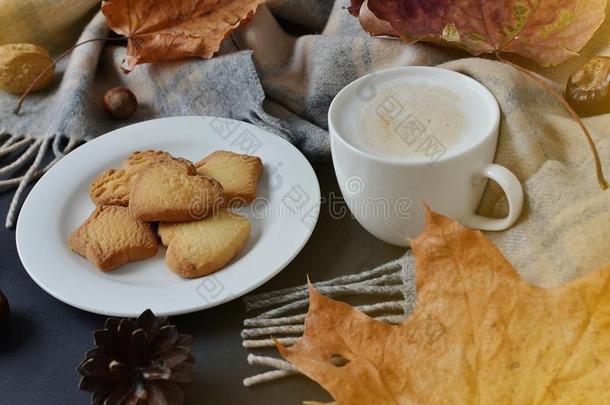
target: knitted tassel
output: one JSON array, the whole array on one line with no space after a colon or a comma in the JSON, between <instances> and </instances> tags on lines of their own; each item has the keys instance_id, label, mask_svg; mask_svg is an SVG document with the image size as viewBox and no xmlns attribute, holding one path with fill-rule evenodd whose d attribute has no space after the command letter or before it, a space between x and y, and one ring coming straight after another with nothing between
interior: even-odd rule
<instances>
[{"instance_id":1,"label":"knitted tassel","mask_svg":"<svg viewBox=\"0 0 610 405\"><path fill-rule=\"evenodd\" d=\"M7 160L0 165L0 192L16 188L6 216L5 224L6 228L14 227L23 195L27 185L40 177L61 158L76 147L79 143L77 139L58 136L42 139L5 135L0 139L2 143L0 147L0 159ZM52 152L50 161L44 165L43 162L48 154L49 146ZM19 176L14 174L19 172L25 172Z\"/></svg>"},{"instance_id":2,"label":"knitted tassel","mask_svg":"<svg viewBox=\"0 0 610 405\"><path fill-rule=\"evenodd\" d=\"M366 297L374 303L355 305L362 312L378 320L393 324L401 323L410 313L415 300L415 290L413 256L409 253L397 260L358 274L342 276L334 279L312 284L321 293L332 298L343 297L360 302ZM297 343L304 331L304 322L309 303L307 285L289 288L245 297L244 301L247 312L264 311L255 316L244 320L244 328L241 333L243 347L250 350L274 349L275 345L273 338L287 346ZM288 362L280 358L250 353L247 359L249 364L273 369L244 379L243 386L251 386L301 373Z\"/></svg>"}]
</instances>

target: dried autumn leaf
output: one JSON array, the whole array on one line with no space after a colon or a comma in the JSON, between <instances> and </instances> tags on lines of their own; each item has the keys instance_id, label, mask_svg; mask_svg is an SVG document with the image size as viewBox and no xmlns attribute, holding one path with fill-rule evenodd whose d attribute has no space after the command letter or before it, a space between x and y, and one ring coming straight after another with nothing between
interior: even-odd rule
<instances>
[{"instance_id":1,"label":"dried autumn leaf","mask_svg":"<svg viewBox=\"0 0 610 405\"><path fill-rule=\"evenodd\" d=\"M375 16L368 8L368 0L360 1L352 0L352 5L349 9L350 13L358 16L362 28L373 36L398 36L390 23Z\"/></svg>"},{"instance_id":2,"label":"dried autumn leaf","mask_svg":"<svg viewBox=\"0 0 610 405\"><path fill-rule=\"evenodd\" d=\"M427 230L412 243L417 269L417 302L413 314L401 325L389 325L372 319L348 305L322 296L310 287L310 304L304 336L298 343L290 347L278 346L283 356L311 378L318 382L341 404L584 404L610 403L610 268L595 272L559 288L541 289L524 283L496 247L479 232L470 230L443 216L429 212ZM341 355L348 363L338 367L330 360Z\"/></svg>"},{"instance_id":3,"label":"dried autumn leaf","mask_svg":"<svg viewBox=\"0 0 610 405\"><path fill-rule=\"evenodd\" d=\"M128 37L127 53L122 65L125 71L131 71L137 64L173 60L188 57L197 57L210 58L218 51L222 40L226 37L246 19L250 17L264 0L186 0L178 1L156 0L107 0L102 2L102 11L106 18L108 24L113 31Z\"/></svg>"},{"instance_id":4,"label":"dried autumn leaf","mask_svg":"<svg viewBox=\"0 0 610 405\"><path fill-rule=\"evenodd\" d=\"M364 2L364 0L351 0L350 5L347 9L352 15L357 16L358 16L361 8Z\"/></svg>"},{"instance_id":5,"label":"dried autumn leaf","mask_svg":"<svg viewBox=\"0 0 610 405\"><path fill-rule=\"evenodd\" d=\"M607 0L541 0L535 1L513 0L504 1L488 0L368 0L364 6L362 0L352 0L349 10L353 15L367 15L361 8L367 7L376 17L389 23L397 35L408 42L427 41L443 45L462 48L473 54L512 52L531 59L544 66L556 65L575 55L587 43L604 20Z\"/></svg>"}]
</instances>

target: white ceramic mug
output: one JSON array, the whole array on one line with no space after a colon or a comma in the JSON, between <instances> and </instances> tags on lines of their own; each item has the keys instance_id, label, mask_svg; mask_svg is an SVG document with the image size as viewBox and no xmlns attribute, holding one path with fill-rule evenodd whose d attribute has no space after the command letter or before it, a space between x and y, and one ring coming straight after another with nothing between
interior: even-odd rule
<instances>
[{"instance_id":1,"label":"white ceramic mug","mask_svg":"<svg viewBox=\"0 0 610 405\"><path fill-rule=\"evenodd\" d=\"M480 83L462 74L449 70L431 67L399 67L376 72L363 77L349 84L337 94L330 106L328 119L332 156L336 176L344 198L352 213L362 226L379 239L395 245L406 246L423 231L425 224L423 203L429 205L433 210L452 218L471 228L496 231L508 228L516 222L522 210L523 200L523 191L520 183L514 174L504 167L493 163L498 140L500 114L497 102L491 93ZM358 131L356 114L360 107L374 98L379 88L405 82L428 84L446 88L460 97L459 104L467 119L468 129L463 146L452 148L424 158L404 158L400 159L380 157L354 147L346 138L347 131ZM487 183L487 179L491 179L500 185L508 198L509 212L506 218L491 218L477 215L476 211Z\"/></svg>"}]
</instances>

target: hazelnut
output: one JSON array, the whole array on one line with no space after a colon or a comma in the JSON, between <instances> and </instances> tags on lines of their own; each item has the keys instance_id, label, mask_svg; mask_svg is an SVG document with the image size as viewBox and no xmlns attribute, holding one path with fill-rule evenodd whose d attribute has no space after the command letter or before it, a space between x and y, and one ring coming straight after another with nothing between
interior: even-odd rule
<instances>
[{"instance_id":1,"label":"hazelnut","mask_svg":"<svg viewBox=\"0 0 610 405\"><path fill-rule=\"evenodd\" d=\"M47 69L45 74L35 83L31 90L36 91L49 87L53 81L54 71L53 62L45 49L39 46L32 44L22 43L24 44L8 44L0 46L0 89L13 94L22 94L34 81L41 73Z\"/></svg>"},{"instance_id":2,"label":"hazelnut","mask_svg":"<svg viewBox=\"0 0 610 405\"><path fill-rule=\"evenodd\" d=\"M588 116L607 113L610 113L610 57L594 57L570 77L566 87L566 99L576 112L583 116Z\"/></svg>"},{"instance_id":3,"label":"hazelnut","mask_svg":"<svg viewBox=\"0 0 610 405\"><path fill-rule=\"evenodd\" d=\"M108 90L103 97L103 107L114 119L126 119L134 113L138 105L137 99L133 92L127 88L123 87L116 87Z\"/></svg>"}]
</instances>

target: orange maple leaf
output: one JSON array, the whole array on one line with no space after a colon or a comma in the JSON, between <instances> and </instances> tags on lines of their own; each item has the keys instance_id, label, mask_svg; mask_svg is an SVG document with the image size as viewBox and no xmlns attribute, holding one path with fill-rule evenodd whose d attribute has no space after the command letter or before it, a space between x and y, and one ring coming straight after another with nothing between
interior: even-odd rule
<instances>
[{"instance_id":1,"label":"orange maple leaf","mask_svg":"<svg viewBox=\"0 0 610 405\"><path fill-rule=\"evenodd\" d=\"M283 356L308 376L318 382L341 404L590 404L610 403L610 268L591 273L564 286L552 289L543 289L526 284L493 244L479 232L470 230L436 213L429 212L427 230L412 243L416 266L417 300L413 314L401 325L389 325L372 319L347 304L324 297L310 287L310 305L303 339L291 347L277 346ZM337 356L345 359L337 364Z\"/></svg>"},{"instance_id":2,"label":"orange maple leaf","mask_svg":"<svg viewBox=\"0 0 610 405\"><path fill-rule=\"evenodd\" d=\"M123 69L127 72L132 70L137 64L172 60L190 57L210 58L218 51L221 43L231 32L252 15L264 0L188 0L178 1L156 0L107 0L102 2L102 11L106 18L108 24L112 30L128 38L127 54L123 62Z\"/></svg>"}]
</instances>

